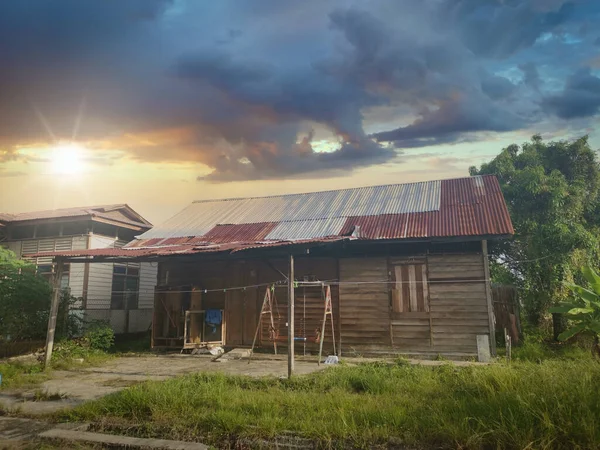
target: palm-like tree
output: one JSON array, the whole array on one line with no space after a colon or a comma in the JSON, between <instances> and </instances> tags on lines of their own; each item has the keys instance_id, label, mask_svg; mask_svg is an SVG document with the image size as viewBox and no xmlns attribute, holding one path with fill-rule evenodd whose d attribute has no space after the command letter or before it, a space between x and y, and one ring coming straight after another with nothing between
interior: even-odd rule
<instances>
[{"instance_id":1,"label":"palm-like tree","mask_svg":"<svg viewBox=\"0 0 600 450\"><path fill-rule=\"evenodd\" d=\"M551 313L563 313L571 322L571 326L558 336L559 340L564 341L572 337L581 333L590 333L594 338L594 343L592 349L592 354L596 357L600 358L600 276L591 267L587 266L582 269L584 277L590 285L590 289L574 284L565 284L571 289L576 299L572 302L566 302L550 309Z\"/></svg>"}]
</instances>

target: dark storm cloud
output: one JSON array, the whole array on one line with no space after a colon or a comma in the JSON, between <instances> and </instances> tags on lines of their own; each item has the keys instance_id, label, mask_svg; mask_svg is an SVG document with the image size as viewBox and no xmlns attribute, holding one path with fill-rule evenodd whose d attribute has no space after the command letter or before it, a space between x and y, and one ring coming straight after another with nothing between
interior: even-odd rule
<instances>
[{"instance_id":1,"label":"dark storm cloud","mask_svg":"<svg viewBox=\"0 0 600 450\"><path fill-rule=\"evenodd\" d=\"M550 2L534 1L462 0L447 1L443 10L442 20L456 28L464 44L476 54L483 57L505 58L520 50L532 46L543 33L551 31L568 20L575 7L574 2L570 1L554 1Z\"/></svg>"},{"instance_id":2,"label":"dark storm cloud","mask_svg":"<svg viewBox=\"0 0 600 450\"><path fill-rule=\"evenodd\" d=\"M600 78L592 74L589 68L584 68L574 73L568 78L564 87L563 91L556 95L547 97L544 101L544 105L552 110L561 118L568 119L593 116L600 111Z\"/></svg>"},{"instance_id":3,"label":"dark storm cloud","mask_svg":"<svg viewBox=\"0 0 600 450\"><path fill-rule=\"evenodd\" d=\"M505 98L511 95L515 90L516 86L506 78L501 76L491 75L486 75L482 77L481 84L481 89L486 95L492 99L500 99Z\"/></svg>"},{"instance_id":4,"label":"dark storm cloud","mask_svg":"<svg viewBox=\"0 0 600 450\"><path fill-rule=\"evenodd\" d=\"M523 81L526 85L535 89L539 89L541 81L537 68L533 62L529 62L519 65L519 69L522 71L524 76Z\"/></svg>"},{"instance_id":5,"label":"dark storm cloud","mask_svg":"<svg viewBox=\"0 0 600 450\"><path fill-rule=\"evenodd\" d=\"M585 21L592 23L599 12L585 3L556 0L427 0L376 0L366 3L338 0L284 2L272 0L207 2L155 0L108 2L101 0L32 0L0 3L0 137L0 162L8 163L18 158L14 145L76 137L93 144L95 140L109 143L139 161L162 162L186 161L208 165L213 172L201 179L216 181L313 176L389 162L400 155L388 143L404 149L474 140L477 132L503 132L527 127L545 117L539 103L563 119L597 113L597 105L588 85L594 73L571 75L562 92L540 92L545 85L534 50L540 38L551 55L553 33L564 37L561 42L577 42ZM405 116L386 119L390 129L373 134L368 112L380 107L406 111ZM105 155L99 155L94 164L113 164ZM594 45L590 36L583 44L572 44L574 49Z\"/></svg>"},{"instance_id":6,"label":"dark storm cloud","mask_svg":"<svg viewBox=\"0 0 600 450\"><path fill-rule=\"evenodd\" d=\"M452 101L440 105L438 109L428 110L422 113L420 118L410 125L389 131L375 134L375 138L379 141L392 141L400 148L415 147L417 142L421 142L425 145L448 143L454 141L465 132L490 131L495 131L499 132L513 130L523 126L523 120L510 112L497 107L481 98L479 102L471 98L465 101L460 100Z\"/></svg>"}]
</instances>

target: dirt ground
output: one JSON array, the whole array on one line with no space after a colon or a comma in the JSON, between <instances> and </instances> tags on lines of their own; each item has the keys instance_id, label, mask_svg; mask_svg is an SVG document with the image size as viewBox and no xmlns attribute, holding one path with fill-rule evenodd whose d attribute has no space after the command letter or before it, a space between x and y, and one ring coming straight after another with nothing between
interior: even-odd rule
<instances>
[{"instance_id":1,"label":"dirt ground","mask_svg":"<svg viewBox=\"0 0 600 450\"><path fill-rule=\"evenodd\" d=\"M149 380L164 380L186 374L200 372L219 372L235 375L245 375L257 377L268 376L282 377L287 375L287 360L285 356L256 356L250 360L223 357L215 361L212 355L175 355L148 355L116 358L98 367L84 368L66 371L53 371L51 379L32 389L7 390L0 392L0 407L6 410L15 410L24 415L40 415L75 406L86 401L93 400L136 384ZM295 373L301 375L322 369L327 366L318 366L316 361L295 361ZM48 400L42 401L35 395L41 391L45 393Z\"/></svg>"}]
</instances>

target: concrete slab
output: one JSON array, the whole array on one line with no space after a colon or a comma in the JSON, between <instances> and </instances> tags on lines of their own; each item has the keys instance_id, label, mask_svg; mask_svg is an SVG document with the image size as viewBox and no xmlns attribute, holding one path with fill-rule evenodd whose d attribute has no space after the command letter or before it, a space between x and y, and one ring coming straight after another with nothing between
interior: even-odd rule
<instances>
[{"instance_id":1,"label":"concrete slab","mask_svg":"<svg viewBox=\"0 0 600 450\"><path fill-rule=\"evenodd\" d=\"M112 447L134 449L157 449L180 450L208 450L209 447L203 444L190 442L156 439L138 438L98 433L67 430L55 428L40 433L39 437L45 440L56 440L72 442L77 442L89 444L99 444L103 446Z\"/></svg>"},{"instance_id":2,"label":"concrete slab","mask_svg":"<svg viewBox=\"0 0 600 450\"><path fill-rule=\"evenodd\" d=\"M0 417L0 442L20 442L34 439L38 433L48 430L52 426L46 423L29 419L9 417Z\"/></svg>"}]
</instances>

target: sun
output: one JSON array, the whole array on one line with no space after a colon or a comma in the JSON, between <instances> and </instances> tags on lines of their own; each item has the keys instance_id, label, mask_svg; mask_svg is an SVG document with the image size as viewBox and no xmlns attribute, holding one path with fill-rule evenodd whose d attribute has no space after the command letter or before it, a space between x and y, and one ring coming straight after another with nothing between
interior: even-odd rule
<instances>
[{"instance_id":1,"label":"sun","mask_svg":"<svg viewBox=\"0 0 600 450\"><path fill-rule=\"evenodd\" d=\"M85 164L83 159L84 149L79 145L71 143L60 143L52 149L51 159L52 171L53 174L69 175L75 175L82 174L85 170Z\"/></svg>"}]
</instances>

